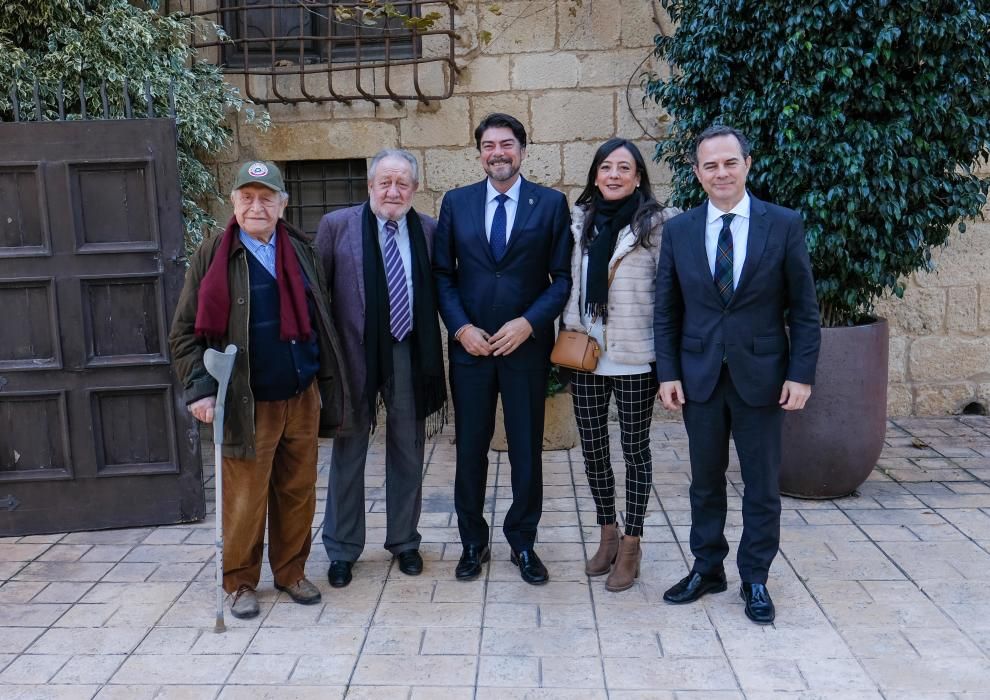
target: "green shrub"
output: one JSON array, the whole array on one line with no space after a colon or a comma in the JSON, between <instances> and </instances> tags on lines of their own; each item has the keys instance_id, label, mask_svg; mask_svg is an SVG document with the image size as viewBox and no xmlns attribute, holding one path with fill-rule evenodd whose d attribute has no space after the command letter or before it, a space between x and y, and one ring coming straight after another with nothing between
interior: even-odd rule
<instances>
[{"instance_id":1,"label":"green shrub","mask_svg":"<svg viewBox=\"0 0 990 700\"><path fill-rule=\"evenodd\" d=\"M672 65L671 77L651 76L645 83L646 93L672 115L670 138L659 145L655 156L673 167L676 205L695 205L704 198L687 161L694 137L713 122L734 125L753 141L754 162L749 185L757 196L802 211L824 326L853 324L869 316L874 300L886 292L902 296L904 276L931 268L932 249L945 243L955 223L979 215L986 201L990 180L975 171L990 158L990 0L660 0L678 26L675 35L656 38L656 56Z\"/></svg>"}]
</instances>

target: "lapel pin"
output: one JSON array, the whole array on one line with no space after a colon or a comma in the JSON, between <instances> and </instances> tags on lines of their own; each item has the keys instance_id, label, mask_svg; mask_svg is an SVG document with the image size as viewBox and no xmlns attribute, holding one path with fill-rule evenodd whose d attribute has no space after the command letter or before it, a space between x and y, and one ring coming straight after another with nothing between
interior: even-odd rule
<instances>
[{"instance_id":1,"label":"lapel pin","mask_svg":"<svg viewBox=\"0 0 990 700\"><path fill-rule=\"evenodd\" d=\"M534 203L534 200L531 198L529 198L528 202L531 207Z\"/></svg>"}]
</instances>

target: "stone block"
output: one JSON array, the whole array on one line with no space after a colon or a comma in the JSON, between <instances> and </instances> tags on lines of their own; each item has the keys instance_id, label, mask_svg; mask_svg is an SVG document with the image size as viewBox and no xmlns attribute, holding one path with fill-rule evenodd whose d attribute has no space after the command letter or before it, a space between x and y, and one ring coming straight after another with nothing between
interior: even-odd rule
<instances>
[{"instance_id":1,"label":"stone block","mask_svg":"<svg viewBox=\"0 0 990 700\"><path fill-rule=\"evenodd\" d=\"M612 49L620 46L621 23L619 19L622 11L620 0L595 0L595 2L585 2L580 5L564 3L550 3L558 6L558 18L561 50L583 50Z\"/></svg>"},{"instance_id":2,"label":"stone block","mask_svg":"<svg viewBox=\"0 0 990 700\"><path fill-rule=\"evenodd\" d=\"M596 51L580 55L580 69L578 85L582 87L595 87L620 86L624 89L628 85L637 96L636 100L644 94L640 86L640 76L643 70L651 70L655 60L649 50L634 49L630 50Z\"/></svg>"},{"instance_id":3,"label":"stone block","mask_svg":"<svg viewBox=\"0 0 990 700\"><path fill-rule=\"evenodd\" d=\"M561 181L561 161L560 144L533 144L527 150L526 156L521 167L521 171L527 180L550 187L556 187Z\"/></svg>"},{"instance_id":4,"label":"stone block","mask_svg":"<svg viewBox=\"0 0 990 700\"><path fill-rule=\"evenodd\" d=\"M892 383L905 381L907 377L907 369L908 359L907 355L909 340L901 336L890 336L889 341L888 381Z\"/></svg>"},{"instance_id":5,"label":"stone block","mask_svg":"<svg viewBox=\"0 0 990 700\"><path fill-rule=\"evenodd\" d=\"M914 340L911 344L909 355L910 359L910 375L914 381L936 382L984 379L990 375L990 344L983 338L972 338L952 336L933 336Z\"/></svg>"},{"instance_id":6,"label":"stone block","mask_svg":"<svg viewBox=\"0 0 990 700\"><path fill-rule=\"evenodd\" d=\"M468 148L448 150L435 149L428 151L424 159L424 169L430 190L435 193L443 193L451 189L481 180L483 175L478 156L477 150L472 147Z\"/></svg>"},{"instance_id":7,"label":"stone block","mask_svg":"<svg viewBox=\"0 0 990 700\"><path fill-rule=\"evenodd\" d=\"M633 84L628 90L623 86L619 95L617 107L617 134L630 139L640 139L646 137L657 139L668 137L671 118L664 109L651 100L643 100L645 94L638 84ZM652 159L652 147L649 157Z\"/></svg>"},{"instance_id":8,"label":"stone block","mask_svg":"<svg viewBox=\"0 0 990 700\"><path fill-rule=\"evenodd\" d=\"M978 320L978 306L979 288L974 286L966 287L953 287L948 290L948 309L946 317L947 329L952 330L972 332L977 330Z\"/></svg>"},{"instance_id":9,"label":"stone block","mask_svg":"<svg viewBox=\"0 0 990 700\"><path fill-rule=\"evenodd\" d=\"M547 51L556 47L555 3L533 2L527 0L498 3L499 13L495 14L485 2L479 13L478 32L488 32L491 39L488 44L481 44L482 51L488 55L514 55L526 51Z\"/></svg>"},{"instance_id":10,"label":"stone block","mask_svg":"<svg viewBox=\"0 0 990 700\"><path fill-rule=\"evenodd\" d=\"M665 162L657 162L653 160L653 150L655 149L656 143L650 140L640 140L634 142L640 150L647 165L647 171L650 177L651 185L655 188L659 185L669 185L672 181L672 172L669 167Z\"/></svg>"},{"instance_id":11,"label":"stone block","mask_svg":"<svg viewBox=\"0 0 990 700\"><path fill-rule=\"evenodd\" d=\"M439 199L439 195L431 191L426 191L420 190L414 195L413 204L414 209L419 213L428 215L436 218L439 208L438 203Z\"/></svg>"},{"instance_id":12,"label":"stone block","mask_svg":"<svg viewBox=\"0 0 990 700\"><path fill-rule=\"evenodd\" d=\"M986 280L990 269L990 222L968 222L967 231L963 233L953 230L946 245L934 253L935 272L914 275L917 283L922 286L931 287L968 286L979 280Z\"/></svg>"},{"instance_id":13,"label":"stone block","mask_svg":"<svg viewBox=\"0 0 990 700\"><path fill-rule=\"evenodd\" d=\"M577 56L571 53L555 52L522 55L515 59L511 76L512 88L518 90L541 90L555 88L572 88L577 86L580 64Z\"/></svg>"},{"instance_id":14,"label":"stone block","mask_svg":"<svg viewBox=\"0 0 990 700\"><path fill-rule=\"evenodd\" d=\"M400 142L406 147L461 146L470 144L470 127L469 100L464 97L455 97L448 100L438 102L428 106L420 105L405 119L400 122Z\"/></svg>"},{"instance_id":15,"label":"stone block","mask_svg":"<svg viewBox=\"0 0 990 700\"><path fill-rule=\"evenodd\" d=\"M525 93L504 93L475 96L471 96L471 109L472 115L471 122L472 144L473 146L473 128L487 115L494 112L506 113L516 117L525 124L529 123L529 95Z\"/></svg>"},{"instance_id":16,"label":"stone block","mask_svg":"<svg viewBox=\"0 0 990 700\"><path fill-rule=\"evenodd\" d=\"M372 102L364 100L355 100L349 103L334 103L333 108L333 119L367 119L384 120L405 118L411 108L415 107L415 103L398 103L391 101L380 101L377 105Z\"/></svg>"},{"instance_id":17,"label":"stone block","mask_svg":"<svg viewBox=\"0 0 990 700\"><path fill-rule=\"evenodd\" d=\"M876 305L877 315L887 318L890 324L891 334L927 335L932 333L941 332L944 328L944 320L946 308L946 290L941 288L921 287L910 285L901 299L891 296L878 301Z\"/></svg>"},{"instance_id":18,"label":"stone block","mask_svg":"<svg viewBox=\"0 0 990 700\"><path fill-rule=\"evenodd\" d=\"M615 134L614 105L615 95L610 92L601 93L589 92L559 91L533 98L532 103L532 128L534 140L546 142L602 139L606 139Z\"/></svg>"},{"instance_id":19,"label":"stone block","mask_svg":"<svg viewBox=\"0 0 990 700\"><path fill-rule=\"evenodd\" d=\"M887 400L887 410L888 416L908 416L912 415L913 407L913 395L909 385L901 383L892 383L888 385Z\"/></svg>"},{"instance_id":20,"label":"stone block","mask_svg":"<svg viewBox=\"0 0 990 700\"><path fill-rule=\"evenodd\" d=\"M621 30L621 46L626 47L650 47L654 46L654 37L662 31L668 35L672 35L675 28L668 15L660 6L658 2L645 2L641 0L621 0L620 22ZM661 24L657 25L658 20Z\"/></svg>"},{"instance_id":21,"label":"stone block","mask_svg":"<svg viewBox=\"0 0 990 700\"><path fill-rule=\"evenodd\" d=\"M960 413L963 407L970 402L978 399L976 385L969 382L949 382L937 384L917 384L914 388L915 399L914 406L914 415L921 416L954 415Z\"/></svg>"},{"instance_id":22,"label":"stone block","mask_svg":"<svg viewBox=\"0 0 990 700\"><path fill-rule=\"evenodd\" d=\"M505 91L510 89L510 75L511 67L510 56L491 56L479 55L472 59L462 70L458 78L458 93L468 94L485 93Z\"/></svg>"},{"instance_id":23,"label":"stone block","mask_svg":"<svg viewBox=\"0 0 990 700\"><path fill-rule=\"evenodd\" d=\"M564 143L562 147L563 157L563 180L565 184L583 187L586 183L590 166L600 143L594 142L575 141L577 142Z\"/></svg>"},{"instance_id":24,"label":"stone block","mask_svg":"<svg viewBox=\"0 0 990 700\"><path fill-rule=\"evenodd\" d=\"M399 146L397 127L391 123L360 120L347 121L334 120L323 122L299 122L275 125L265 133L246 129L240 132L241 144L251 150L253 157L279 161L336 159L370 157L383 148Z\"/></svg>"}]
</instances>

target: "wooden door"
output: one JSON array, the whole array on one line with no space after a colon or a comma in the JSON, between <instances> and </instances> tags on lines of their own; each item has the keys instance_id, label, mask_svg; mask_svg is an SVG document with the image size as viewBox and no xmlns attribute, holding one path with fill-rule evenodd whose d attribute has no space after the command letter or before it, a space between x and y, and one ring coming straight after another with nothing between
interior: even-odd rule
<instances>
[{"instance_id":1,"label":"wooden door","mask_svg":"<svg viewBox=\"0 0 990 700\"><path fill-rule=\"evenodd\" d=\"M197 429L186 409L170 367L167 332L184 278L184 250L174 124L170 118L0 124L0 536L184 522L203 518L205 506Z\"/></svg>"}]
</instances>

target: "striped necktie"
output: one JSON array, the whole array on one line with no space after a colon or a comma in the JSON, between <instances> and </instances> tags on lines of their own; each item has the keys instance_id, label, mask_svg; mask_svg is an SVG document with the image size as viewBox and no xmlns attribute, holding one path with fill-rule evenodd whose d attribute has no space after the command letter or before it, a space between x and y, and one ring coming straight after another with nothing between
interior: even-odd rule
<instances>
[{"instance_id":1,"label":"striped necktie","mask_svg":"<svg viewBox=\"0 0 990 700\"><path fill-rule=\"evenodd\" d=\"M722 227L719 234L714 267L714 281L724 305L728 305L733 295L733 243L730 225L735 214L723 214L722 219Z\"/></svg>"},{"instance_id":2,"label":"striped necktie","mask_svg":"<svg viewBox=\"0 0 990 700\"><path fill-rule=\"evenodd\" d=\"M405 271L395 238L399 228L395 221L390 220L385 223L385 234L384 261L389 299L390 321L390 330L393 337L397 342L401 342L411 331L411 312Z\"/></svg>"}]
</instances>

